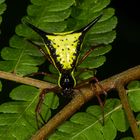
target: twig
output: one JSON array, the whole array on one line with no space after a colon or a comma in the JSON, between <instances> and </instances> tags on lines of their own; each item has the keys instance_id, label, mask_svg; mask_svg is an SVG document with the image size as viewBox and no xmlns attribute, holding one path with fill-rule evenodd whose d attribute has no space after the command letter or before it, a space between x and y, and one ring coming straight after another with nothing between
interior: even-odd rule
<instances>
[{"instance_id":1,"label":"twig","mask_svg":"<svg viewBox=\"0 0 140 140\"><path fill-rule=\"evenodd\" d=\"M52 84L47 82L38 80L31 78L27 77L23 77L16 75L15 74L2 71L0 71L0 78L9 80L24 84L33 86L41 89L50 88L54 87L55 85Z\"/></svg>"},{"instance_id":2,"label":"twig","mask_svg":"<svg viewBox=\"0 0 140 140\"><path fill-rule=\"evenodd\" d=\"M121 100L122 105L126 113L130 126L135 139L136 140L140 140L140 131L138 129L137 123L132 111L127 99L127 96L126 91L122 82L121 81L119 82L118 83L116 87L117 91L118 89L119 96Z\"/></svg>"}]
</instances>

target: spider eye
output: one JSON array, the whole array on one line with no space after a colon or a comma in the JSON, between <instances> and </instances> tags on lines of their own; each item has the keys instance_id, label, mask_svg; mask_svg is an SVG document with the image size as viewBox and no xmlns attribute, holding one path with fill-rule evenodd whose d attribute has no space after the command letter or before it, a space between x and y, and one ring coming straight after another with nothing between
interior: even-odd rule
<instances>
[{"instance_id":1,"label":"spider eye","mask_svg":"<svg viewBox=\"0 0 140 140\"><path fill-rule=\"evenodd\" d=\"M61 85L62 89L67 89L75 87L74 86L74 81L73 77L69 74L63 74L60 78L60 87Z\"/></svg>"}]
</instances>

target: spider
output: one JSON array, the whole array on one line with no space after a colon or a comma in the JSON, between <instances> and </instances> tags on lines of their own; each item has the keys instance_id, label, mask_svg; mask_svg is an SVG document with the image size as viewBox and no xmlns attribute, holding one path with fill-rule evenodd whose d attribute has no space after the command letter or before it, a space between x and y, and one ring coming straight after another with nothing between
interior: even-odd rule
<instances>
[{"instance_id":1,"label":"spider","mask_svg":"<svg viewBox=\"0 0 140 140\"><path fill-rule=\"evenodd\" d=\"M73 93L74 91L74 89L77 85L74 73L78 65L82 63L85 59L93 50L93 48L92 48L86 52L84 56L80 59L79 58L80 53L82 48L82 44L86 33L91 29L91 27L97 23L102 16L103 15L101 15L97 17L87 25L84 27L78 30L69 32L59 33L48 33L40 29L28 22L26 22L26 25L32 29L41 36L44 42L45 46L42 47L37 45L37 46L41 51L54 66L58 71L59 75L58 82L58 86L55 87L50 89L44 89L40 94L38 104L37 104L35 112L36 112L36 118L38 121L38 115L40 116L43 121L43 117L42 117L40 112L41 108L41 104L43 103L44 97L47 92L61 90L62 94L65 95L69 95ZM59 90L58 88L59 86Z\"/></svg>"}]
</instances>

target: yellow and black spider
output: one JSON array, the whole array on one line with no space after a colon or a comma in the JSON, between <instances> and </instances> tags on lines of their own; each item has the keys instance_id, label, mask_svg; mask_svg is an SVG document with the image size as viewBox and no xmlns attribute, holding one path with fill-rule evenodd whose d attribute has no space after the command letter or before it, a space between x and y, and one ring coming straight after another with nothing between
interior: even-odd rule
<instances>
[{"instance_id":1,"label":"yellow and black spider","mask_svg":"<svg viewBox=\"0 0 140 140\"><path fill-rule=\"evenodd\" d=\"M39 50L40 48L43 52L46 57L47 55L48 60L53 64L58 71L59 72L58 85L64 95L73 93L73 90L76 85L76 80L74 76L74 73L76 68L79 64L83 60L88 56L90 51L88 52L79 60L79 57L82 47L83 40L85 35L90 28L100 19L102 15L100 15L84 27L78 30L69 32L61 33L48 33L36 27L30 23L26 22L27 27L28 26L36 32L41 36L45 44L45 47L40 47ZM36 113L40 114L40 107L43 101L44 96L46 92L52 91L55 89L46 89L41 93L39 101L36 108Z\"/></svg>"}]
</instances>

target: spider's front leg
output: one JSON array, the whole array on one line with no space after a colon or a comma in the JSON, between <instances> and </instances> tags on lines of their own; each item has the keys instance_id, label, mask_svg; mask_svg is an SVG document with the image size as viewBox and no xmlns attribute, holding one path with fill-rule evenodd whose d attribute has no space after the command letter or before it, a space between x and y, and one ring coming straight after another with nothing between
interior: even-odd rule
<instances>
[{"instance_id":1,"label":"spider's front leg","mask_svg":"<svg viewBox=\"0 0 140 140\"><path fill-rule=\"evenodd\" d=\"M83 81L81 82L83 83L79 83L75 88L77 89L81 89L79 88L83 86L86 84L90 84L91 90L94 91L95 91L95 88L100 88L102 92L103 93L99 94L96 92L95 96L96 96L98 101L101 108L102 116L102 123L104 126L104 107L106 99L107 93L102 86L96 77L90 77L90 78Z\"/></svg>"},{"instance_id":2,"label":"spider's front leg","mask_svg":"<svg viewBox=\"0 0 140 140\"><path fill-rule=\"evenodd\" d=\"M102 114L102 125L104 125L105 121L105 120L104 116L105 118L104 114L105 116L104 111L104 106L106 101L107 93L102 86L96 77L93 77L92 79L91 86L91 90L94 91L93 84L92 82L95 81L95 84L94 84L97 88L97 86L101 89L103 93L100 94L96 93L95 96L96 96L100 106ZM101 96L102 94L103 96L104 97Z\"/></svg>"},{"instance_id":3,"label":"spider's front leg","mask_svg":"<svg viewBox=\"0 0 140 140\"><path fill-rule=\"evenodd\" d=\"M60 87L56 86L53 88L48 88L41 90L39 97L39 99L35 109L35 116L37 124L37 127L40 128L40 125L39 125L41 122L41 125L45 124L46 122L41 113L41 110L43 102L45 98L45 95L49 92L57 92L61 90Z\"/></svg>"}]
</instances>

